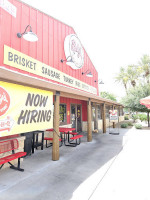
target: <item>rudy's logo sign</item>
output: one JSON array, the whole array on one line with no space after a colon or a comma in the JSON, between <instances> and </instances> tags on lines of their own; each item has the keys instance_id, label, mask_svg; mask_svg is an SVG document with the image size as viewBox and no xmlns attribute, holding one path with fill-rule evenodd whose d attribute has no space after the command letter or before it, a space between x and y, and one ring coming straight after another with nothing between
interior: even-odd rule
<instances>
[{"instance_id":1,"label":"rudy's logo sign","mask_svg":"<svg viewBox=\"0 0 150 200\"><path fill-rule=\"evenodd\" d=\"M117 120L118 119L117 110L109 110L110 118L110 120Z\"/></svg>"},{"instance_id":2,"label":"rudy's logo sign","mask_svg":"<svg viewBox=\"0 0 150 200\"><path fill-rule=\"evenodd\" d=\"M10 99L9 95L6 90L1 87L0 88L0 116L4 115L8 109L10 105Z\"/></svg>"},{"instance_id":3,"label":"rudy's logo sign","mask_svg":"<svg viewBox=\"0 0 150 200\"><path fill-rule=\"evenodd\" d=\"M65 55L67 60L66 64L70 66L74 69L79 69L83 67L84 63L84 51L81 44L79 39L78 38L75 34L70 34L72 35L68 35L65 39L64 43L64 47Z\"/></svg>"},{"instance_id":4,"label":"rudy's logo sign","mask_svg":"<svg viewBox=\"0 0 150 200\"><path fill-rule=\"evenodd\" d=\"M0 117L6 113L9 108L10 104L10 97L6 90L4 88L0 87ZM13 119L8 116L7 117L7 118L0 120L0 131L10 131L14 123Z\"/></svg>"}]
</instances>

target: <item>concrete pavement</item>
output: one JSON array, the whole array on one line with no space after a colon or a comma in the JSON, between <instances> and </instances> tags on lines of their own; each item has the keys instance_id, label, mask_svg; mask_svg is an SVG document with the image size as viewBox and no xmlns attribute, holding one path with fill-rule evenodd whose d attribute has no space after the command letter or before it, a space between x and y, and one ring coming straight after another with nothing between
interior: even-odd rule
<instances>
[{"instance_id":1,"label":"concrete pavement","mask_svg":"<svg viewBox=\"0 0 150 200\"><path fill-rule=\"evenodd\" d=\"M25 158L21 166L25 169L24 173L9 169L0 170L0 199L2 200L6 199L13 200L43 200L47 199L52 200L97 200L101 199L106 200L134 200L132 199L141 200L150 200L150 194L149 190L150 180L150 164L149 159L150 147L149 143L150 141L150 130L120 129L120 135L101 134L93 133L93 142L86 142L86 133L81 144L75 148L63 146L60 149L60 161L51 161L51 148L40 150L36 150L34 154Z\"/></svg>"},{"instance_id":2,"label":"concrete pavement","mask_svg":"<svg viewBox=\"0 0 150 200\"><path fill-rule=\"evenodd\" d=\"M128 139L121 152L117 156L115 160L114 160L102 181L100 180L97 185L97 187L94 191L89 199L92 200L99 200L100 198L104 200L132 200L134 199L139 200L150 200L150 191L149 187L150 183L150 131L138 130L134 131L133 128L128 135Z\"/></svg>"}]
</instances>

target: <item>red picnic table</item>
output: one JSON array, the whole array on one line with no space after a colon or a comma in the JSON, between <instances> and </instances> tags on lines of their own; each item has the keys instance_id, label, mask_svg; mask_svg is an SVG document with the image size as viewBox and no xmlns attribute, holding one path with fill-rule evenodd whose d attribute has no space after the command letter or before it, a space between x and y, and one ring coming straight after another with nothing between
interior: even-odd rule
<instances>
[{"instance_id":1,"label":"red picnic table","mask_svg":"<svg viewBox=\"0 0 150 200\"><path fill-rule=\"evenodd\" d=\"M76 132L71 132L76 130L75 128L59 127L59 131L61 134L60 133L61 140L61 144L65 143L63 144L66 146L70 146L74 147L80 144L80 138L84 136L82 135L78 135L78 133ZM47 129L46 131L54 131L54 130L52 127L51 129ZM71 141L75 140L77 141L75 143ZM74 137L70 137L70 133L71 135ZM69 144L66 144L66 140L68 143ZM77 140L77 139L79 139L78 143ZM67 139L68 137L68 141Z\"/></svg>"},{"instance_id":2,"label":"red picnic table","mask_svg":"<svg viewBox=\"0 0 150 200\"><path fill-rule=\"evenodd\" d=\"M74 129L76 128L71 128L63 127L59 127L59 132L68 132L76 130ZM53 131L54 129L52 127L51 129L47 129L46 131Z\"/></svg>"}]
</instances>

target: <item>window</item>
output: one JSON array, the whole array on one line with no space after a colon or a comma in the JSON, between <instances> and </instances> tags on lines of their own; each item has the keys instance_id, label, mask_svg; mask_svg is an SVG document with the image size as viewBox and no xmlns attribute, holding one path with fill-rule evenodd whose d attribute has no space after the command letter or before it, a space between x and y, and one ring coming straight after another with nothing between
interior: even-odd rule
<instances>
[{"instance_id":1,"label":"window","mask_svg":"<svg viewBox=\"0 0 150 200\"><path fill-rule=\"evenodd\" d=\"M66 116L66 105L64 104L60 104L59 109L59 118L60 124L62 122L66 122L67 121Z\"/></svg>"}]
</instances>

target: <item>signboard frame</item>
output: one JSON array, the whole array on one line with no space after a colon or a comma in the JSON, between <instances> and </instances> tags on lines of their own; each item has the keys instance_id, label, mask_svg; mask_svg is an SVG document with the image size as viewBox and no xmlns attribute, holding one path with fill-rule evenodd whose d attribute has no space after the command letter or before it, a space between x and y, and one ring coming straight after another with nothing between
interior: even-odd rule
<instances>
[{"instance_id":1,"label":"signboard frame","mask_svg":"<svg viewBox=\"0 0 150 200\"><path fill-rule=\"evenodd\" d=\"M109 110L109 134L115 135L119 135L120 134L119 121L119 117L117 113L117 110ZM117 121L117 127L115 127L116 123L116 119Z\"/></svg>"}]
</instances>

